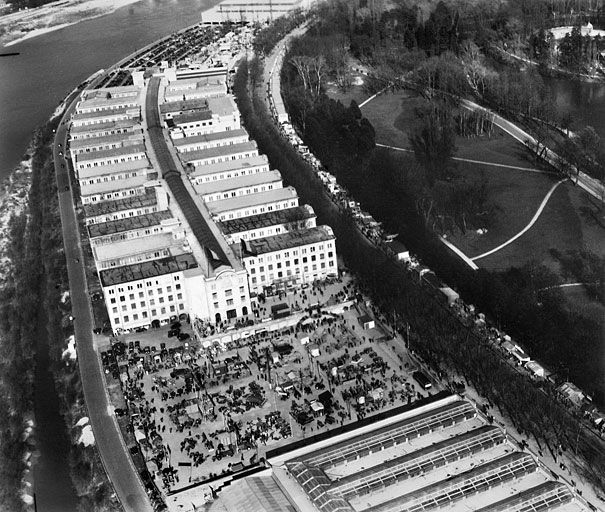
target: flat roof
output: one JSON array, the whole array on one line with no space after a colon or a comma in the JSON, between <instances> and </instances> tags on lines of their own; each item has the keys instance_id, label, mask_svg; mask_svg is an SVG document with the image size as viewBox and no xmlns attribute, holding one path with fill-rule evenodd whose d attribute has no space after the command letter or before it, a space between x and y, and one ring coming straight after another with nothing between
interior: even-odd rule
<instances>
[{"instance_id":1,"label":"flat roof","mask_svg":"<svg viewBox=\"0 0 605 512\"><path fill-rule=\"evenodd\" d=\"M146 151L144 143L135 143L137 144L126 145L115 148L111 148L88 152L81 153L76 156L76 162L82 162L117 157L142 153Z\"/></svg>"},{"instance_id":2,"label":"flat roof","mask_svg":"<svg viewBox=\"0 0 605 512\"><path fill-rule=\"evenodd\" d=\"M146 175L131 177L120 180L116 180L91 184L85 184L81 185L80 190L82 196L86 196L96 194L105 193L135 188L142 186L150 180Z\"/></svg>"},{"instance_id":3,"label":"flat roof","mask_svg":"<svg viewBox=\"0 0 605 512\"><path fill-rule=\"evenodd\" d=\"M148 158L142 159L96 166L86 167L78 169L78 178L80 180L99 176L116 174L131 171L150 168L150 163Z\"/></svg>"},{"instance_id":4,"label":"flat roof","mask_svg":"<svg viewBox=\"0 0 605 512\"><path fill-rule=\"evenodd\" d=\"M241 158L242 159L229 160L213 164L199 166L189 175L193 177L214 174L260 166L269 165L268 158L266 155L257 155L249 157Z\"/></svg>"},{"instance_id":5,"label":"flat roof","mask_svg":"<svg viewBox=\"0 0 605 512\"><path fill-rule=\"evenodd\" d=\"M133 255L140 254L156 250L165 249L182 245L179 241L175 240L172 233L159 233L146 236L112 242L111 244L99 245L94 247L95 258L100 261L105 261L127 257Z\"/></svg>"},{"instance_id":6,"label":"flat roof","mask_svg":"<svg viewBox=\"0 0 605 512\"><path fill-rule=\"evenodd\" d=\"M240 143L213 147L180 153L179 154L180 159L185 162L189 162L197 160L202 160L217 157L221 157L239 154L252 151L257 151L257 145L255 141L249 141Z\"/></svg>"},{"instance_id":7,"label":"flat roof","mask_svg":"<svg viewBox=\"0 0 605 512\"><path fill-rule=\"evenodd\" d=\"M206 134L180 138L172 140L174 146L177 147L184 146L192 144L208 142L219 140L226 140L239 137L246 136L248 135L245 129L237 129L235 130L230 130L214 132Z\"/></svg>"},{"instance_id":8,"label":"flat roof","mask_svg":"<svg viewBox=\"0 0 605 512\"><path fill-rule=\"evenodd\" d=\"M297 198L296 190L292 187L286 187L232 198L205 203L208 209L212 214L218 214L222 212L234 210L252 206L268 204L277 201Z\"/></svg>"},{"instance_id":9,"label":"flat roof","mask_svg":"<svg viewBox=\"0 0 605 512\"><path fill-rule=\"evenodd\" d=\"M82 113L77 113L72 115L72 120L79 120L101 118L109 116L121 115L122 114L127 114L131 111L140 108L135 106L130 106L126 107L117 107L108 109L101 111L97 111Z\"/></svg>"},{"instance_id":10,"label":"flat roof","mask_svg":"<svg viewBox=\"0 0 605 512\"><path fill-rule=\"evenodd\" d=\"M88 225L89 238L93 238L110 235L117 233L141 229L161 224L162 221L172 218L172 213L168 210L156 212L100 223L92 224Z\"/></svg>"},{"instance_id":11,"label":"flat roof","mask_svg":"<svg viewBox=\"0 0 605 512\"><path fill-rule=\"evenodd\" d=\"M172 121L175 125L193 123L199 121L206 121L212 119L212 113L208 110L197 110L199 111L189 112L173 116Z\"/></svg>"},{"instance_id":12,"label":"flat roof","mask_svg":"<svg viewBox=\"0 0 605 512\"><path fill-rule=\"evenodd\" d=\"M192 254L182 254L161 259L149 261L121 267L104 270L100 271L100 279L103 287L155 277L162 275L183 271L189 269L198 268L198 264Z\"/></svg>"},{"instance_id":13,"label":"flat roof","mask_svg":"<svg viewBox=\"0 0 605 512\"><path fill-rule=\"evenodd\" d=\"M233 245L234 252L242 257L249 256L254 256L293 248L334 239L334 235L331 229L327 226L319 226L317 227L291 231L273 236L245 241Z\"/></svg>"},{"instance_id":14,"label":"flat roof","mask_svg":"<svg viewBox=\"0 0 605 512\"><path fill-rule=\"evenodd\" d=\"M91 97L84 99L77 105L76 110L77 112L84 108L94 108L100 106L109 106L122 105L126 102L133 102L136 104L138 101L138 95L126 95L128 96L109 97L105 96Z\"/></svg>"},{"instance_id":15,"label":"flat roof","mask_svg":"<svg viewBox=\"0 0 605 512\"><path fill-rule=\"evenodd\" d=\"M196 99L181 100L162 103L160 106L160 113L164 114L167 113L178 112L192 110L208 110L208 105L206 99L200 98L194 98Z\"/></svg>"},{"instance_id":16,"label":"flat roof","mask_svg":"<svg viewBox=\"0 0 605 512\"><path fill-rule=\"evenodd\" d=\"M120 143L143 140L144 137L142 128L138 127L133 130L132 131L91 137L75 139L71 140L69 145L71 149L78 149L116 143Z\"/></svg>"},{"instance_id":17,"label":"flat roof","mask_svg":"<svg viewBox=\"0 0 605 512\"><path fill-rule=\"evenodd\" d=\"M232 190L240 188L279 182L280 184L282 180L281 172L275 170L270 171L248 174L230 178L202 183L195 186L198 194L203 195Z\"/></svg>"},{"instance_id":18,"label":"flat roof","mask_svg":"<svg viewBox=\"0 0 605 512\"><path fill-rule=\"evenodd\" d=\"M70 126L70 133L92 133L105 130L130 128L134 126L140 124L132 118L125 119L116 120L93 124L77 126Z\"/></svg>"},{"instance_id":19,"label":"flat roof","mask_svg":"<svg viewBox=\"0 0 605 512\"><path fill-rule=\"evenodd\" d=\"M157 204L156 191L154 187L147 187L144 194L135 195L123 198L83 205L84 213L86 217L93 217L133 209L149 207Z\"/></svg>"},{"instance_id":20,"label":"flat roof","mask_svg":"<svg viewBox=\"0 0 605 512\"><path fill-rule=\"evenodd\" d=\"M221 116L225 116L230 115L237 111L237 107L232 97L230 96L221 96L217 97L211 97L207 99L209 108L213 114Z\"/></svg>"},{"instance_id":21,"label":"flat roof","mask_svg":"<svg viewBox=\"0 0 605 512\"><path fill-rule=\"evenodd\" d=\"M235 234L277 225L290 223L304 220L315 217L312 207L305 205L291 208L276 210L255 215L222 221L217 223L222 232L227 235Z\"/></svg>"},{"instance_id":22,"label":"flat roof","mask_svg":"<svg viewBox=\"0 0 605 512\"><path fill-rule=\"evenodd\" d=\"M120 95L130 93L130 95L135 95L141 92L140 87L133 85L127 85L123 86L109 87L106 88L92 89L84 91L83 95L85 99L89 99L93 97L106 97L109 95L114 95L118 94Z\"/></svg>"}]
</instances>

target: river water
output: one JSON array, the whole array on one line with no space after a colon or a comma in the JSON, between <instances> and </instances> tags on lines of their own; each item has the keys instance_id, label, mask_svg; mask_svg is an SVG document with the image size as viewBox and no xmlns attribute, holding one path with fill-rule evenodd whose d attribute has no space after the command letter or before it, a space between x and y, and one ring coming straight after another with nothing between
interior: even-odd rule
<instances>
[{"instance_id":1,"label":"river water","mask_svg":"<svg viewBox=\"0 0 605 512\"><path fill-rule=\"evenodd\" d=\"M560 79L544 78L545 83L551 92L560 113L571 113L575 121L572 126L572 130L577 130L587 125L592 126L600 136L605 145L605 84L601 83L592 83L578 82Z\"/></svg>"},{"instance_id":2,"label":"river water","mask_svg":"<svg viewBox=\"0 0 605 512\"><path fill-rule=\"evenodd\" d=\"M105 16L82 22L11 46L10 51L21 52L18 56L0 58L0 180L7 176L20 160L35 128L45 122L65 96L76 86L97 70L108 67L132 52L168 34L198 22L202 11L216 4L220 0L142 0ZM59 401L49 368L48 345L43 339L37 348L36 363L34 405L36 420L39 457L34 468L36 503L38 512L75 512L76 496L70 484L67 455L69 443L64 424L59 412Z\"/></svg>"}]
</instances>

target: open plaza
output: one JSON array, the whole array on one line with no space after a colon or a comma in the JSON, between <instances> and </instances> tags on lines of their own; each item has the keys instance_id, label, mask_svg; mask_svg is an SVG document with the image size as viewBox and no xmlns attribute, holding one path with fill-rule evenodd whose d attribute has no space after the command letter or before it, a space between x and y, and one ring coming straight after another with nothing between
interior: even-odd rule
<instances>
[{"instance_id":1,"label":"open plaza","mask_svg":"<svg viewBox=\"0 0 605 512\"><path fill-rule=\"evenodd\" d=\"M149 471L166 494L178 497L179 491L257 463L269 450L354 422L383 410L414 402L439 390L436 383L420 383L412 376L421 366L408 357L402 338L392 336L390 329L376 321L350 278L346 276L260 299L253 325L230 326L205 338L195 335L186 319L165 327L106 339L111 344L100 347L109 389L118 414L130 416L133 438L137 442Z\"/></svg>"}]
</instances>

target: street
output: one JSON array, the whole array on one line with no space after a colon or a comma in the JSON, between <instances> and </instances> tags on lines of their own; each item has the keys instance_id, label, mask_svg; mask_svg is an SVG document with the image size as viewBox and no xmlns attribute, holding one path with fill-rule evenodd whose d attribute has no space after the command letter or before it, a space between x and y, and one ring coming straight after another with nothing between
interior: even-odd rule
<instances>
[{"instance_id":1,"label":"street","mask_svg":"<svg viewBox=\"0 0 605 512\"><path fill-rule=\"evenodd\" d=\"M70 289L79 367L85 399L97 446L106 471L125 510L129 512L151 512L153 508L140 478L135 469L116 422L110 413L103 375L93 341L93 318L90 305L84 266L84 256L80 242L80 236L77 217L69 183L69 164L62 153L66 153L67 133L66 121L71 117L79 91L74 91L66 101L67 107L55 136L53 154L58 190L59 205Z\"/></svg>"}]
</instances>

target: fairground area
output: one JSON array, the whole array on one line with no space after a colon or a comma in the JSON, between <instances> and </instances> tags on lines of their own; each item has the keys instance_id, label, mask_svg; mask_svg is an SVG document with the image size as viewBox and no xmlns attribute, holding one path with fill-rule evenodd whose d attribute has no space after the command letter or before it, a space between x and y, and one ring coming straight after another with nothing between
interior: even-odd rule
<instances>
[{"instance_id":1,"label":"fairground area","mask_svg":"<svg viewBox=\"0 0 605 512\"><path fill-rule=\"evenodd\" d=\"M143 461L158 487L169 496L167 501L178 501L182 496L206 492L210 483L233 471L240 471L260 460L268 450L357 421L368 415L412 402L442 389L422 366L408 355L403 341L375 317L371 305L359 295L353 280L346 275L329 281L259 299L253 325L228 325L222 331L206 337L196 336L187 320L181 319L161 328L107 339L106 345L100 348L108 386L117 417L136 460Z\"/></svg>"}]
</instances>

